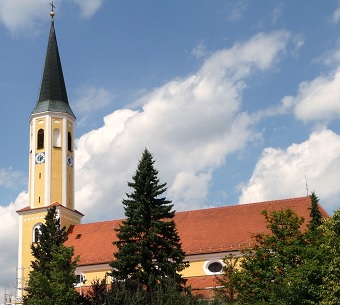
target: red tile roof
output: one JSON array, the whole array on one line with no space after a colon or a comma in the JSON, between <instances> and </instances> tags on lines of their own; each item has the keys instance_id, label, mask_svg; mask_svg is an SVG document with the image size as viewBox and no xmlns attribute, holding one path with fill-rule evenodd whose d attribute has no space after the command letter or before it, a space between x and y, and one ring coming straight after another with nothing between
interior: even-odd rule
<instances>
[{"instance_id":1,"label":"red tile roof","mask_svg":"<svg viewBox=\"0 0 340 305\"><path fill-rule=\"evenodd\" d=\"M297 198L256 203L221 207L181 212L177 212L175 216L175 220L182 244L183 249L187 255L222 252L240 249L245 245L251 244L251 233L266 232L265 221L261 211L265 210L270 211L289 208L295 211L300 217L304 217L307 222L310 218L308 209L310 206L310 197ZM119 227L120 220L112 220L108 221L77 225L71 226L68 232L68 237L67 246L74 246L75 252L75 256L80 255L79 266L84 265L107 263L113 260L113 252L117 250L111 243L117 239L114 229ZM328 217L327 212L321 207L319 207L323 216Z\"/></svg>"}]
</instances>

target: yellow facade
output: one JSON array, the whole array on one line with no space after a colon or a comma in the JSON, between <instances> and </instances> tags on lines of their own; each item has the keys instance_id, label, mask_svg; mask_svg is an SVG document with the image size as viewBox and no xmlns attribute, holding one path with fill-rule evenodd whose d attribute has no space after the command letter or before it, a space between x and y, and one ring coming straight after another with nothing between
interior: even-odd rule
<instances>
[{"instance_id":1,"label":"yellow facade","mask_svg":"<svg viewBox=\"0 0 340 305\"><path fill-rule=\"evenodd\" d=\"M204 261L198 261L190 262L190 266L181 272L184 278L185 277L201 276L206 275L204 271L204 266L206 262L206 260L202 260Z\"/></svg>"},{"instance_id":2,"label":"yellow facade","mask_svg":"<svg viewBox=\"0 0 340 305\"><path fill-rule=\"evenodd\" d=\"M62 165L62 144L61 146L63 135L63 119L53 117L51 121L51 132L50 130L51 138L51 142L50 144L52 148L51 153L51 203L56 202L62 203L62 168L61 163ZM55 139L56 136L55 131L58 130L59 139Z\"/></svg>"},{"instance_id":3,"label":"yellow facade","mask_svg":"<svg viewBox=\"0 0 340 305\"><path fill-rule=\"evenodd\" d=\"M76 273L80 275L80 274L84 276L86 280L85 284L82 286L90 286L94 279L103 279L111 270L108 264L104 266L100 264L97 265L87 266L82 266L78 267ZM207 265L211 260L204 258L204 255L202 255L202 258L196 261L191 261L190 266L181 272L180 273L184 278L188 278L212 275L212 273L207 270ZM227 253L223 253L219 259L213 261L220 261Z\"/></svg>"},{"instance_id":4,"label":"yellow facade","mask_svg":"<svg viewBox=\"0 0 340 305\"><path fill-rule=\"evenodd\" d=\"M33 257L32 256L30 247L33 241L34 232L34 228L38 225L42 223L44 223L44 218L46 214L46 210L39 210L39 213L37 210L36 212L24 215L21 215L22 231L22 239L21 243L22 253L22 266L25 270L29 269Z\"/></svg>"},{"instance_id":5,"label":"yellow facade","mask_svg":"<svg viewBox=\"0 0 340 305\"><path fill-rule=\"evenodd\" d=\"M34 177L34 189L32 190L34 195L34 207L37 208L45 206L45 171L46 173L45 163L40 163L42 164L35 164ZM37 152L35 153L45 152L45 149L46 145L44 142L43 148L38 148L37 144L38 132L41 128L45 133L46 127L46 118L42 118L35 121L35 126L34 130L37 131L33 135L33 140L31 137L31 141L34 140L36 150L33 150ZM33 157L35 161L35 155L31 156ZM44 141L45 143L46 141L46 135ZM31 182L30 185L32 184Z\"/></svg>"},{"instance_id":6,"label":"yellow facade","mask_svg":"<svg viewBox=\"0 0 340 305\"><path fill-rule=\"evenodd\" d=\"M74 167L68 166L67 169L67 178L69 182L67 185L67 203L66 203L68 208L73 210L75 208L74 203ZM68 121L67 124L67 135L69 132L73 140L74 135L73 133L74 127L72 122ZM68 151L68 155L74 160L74 152L73 141L72 144L71 150Z\"/></svg>"}]
</instances>

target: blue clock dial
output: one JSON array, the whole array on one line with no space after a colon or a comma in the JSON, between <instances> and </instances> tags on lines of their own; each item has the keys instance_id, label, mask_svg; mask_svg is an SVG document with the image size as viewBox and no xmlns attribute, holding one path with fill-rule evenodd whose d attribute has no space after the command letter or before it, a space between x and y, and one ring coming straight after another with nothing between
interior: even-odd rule
<instances>
[{"instance_id":1,"label":"blue clock dial","mask_svg":"<svg viewBox=\"0 0 340 305\"><path fill-rule=\"evenodd\" d=\"M45 153L43 152L39 153L38 152L35 156L35 163L38 164L45 163Z\"/></svg>"},{"instance_id":2,"label":"blue clock dial","mask_svg":"<svg viewBox=\"0 0 340 305\"><path fill-rule=\"evenodd\" d=\"M67 165L71 167L73 166L73 158L72 157L68 155L67 158Z\"/></svg>"}]
</instances>

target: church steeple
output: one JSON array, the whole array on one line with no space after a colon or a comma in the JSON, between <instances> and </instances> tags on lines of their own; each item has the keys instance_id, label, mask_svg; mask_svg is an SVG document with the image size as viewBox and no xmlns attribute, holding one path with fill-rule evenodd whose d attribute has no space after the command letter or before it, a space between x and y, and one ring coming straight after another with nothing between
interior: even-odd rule
<instances>
[{"instance_id":1,"label":"church steeple","mask_svg":"<svg viewBox=\"0 0 340 305\"><path fill-rule=\"evenodd\" d=\"M39 98L29 120L30 124L30 171L29 190L30 198L29 203L31 208L36 208L45 207L56 202L69 209L74 209L74 131L75 116L69 104L66 89L58 47L54 25L54 6L52 1L51 23L44 67L40 88Z\"/></svg>"},{"instance_id":2,"label":"church steeple","mask_svg":"<svg viewBox=\"0 0 340 305\"><path fill-rule=\"evenodd\" d=\"M31 252L31 244L39 239L39 229L48 208L56 205L61 226L67 228L71 225L80 223L83 215L75 209L74 188L74 127L76 118L71 109L68 100L54 27L54 6L52 0L51 24L45 61L38 100L34 109L29 118L30 131L29 168L29 186L28 207L18 211L20 227L19 234L18 268L19 297L25 292L26 277L33 258Z\"/></svg>"},{"instance_id":3,"label":"church steeple","mask_svg":"<svg viewBox=\"0 0 340 305\"><path fill-rule=\"evenodd\" d=\"M40 113L48 111L69 113L68 114L75 118L75 116L70 106L69 106L67 94L62 68L58 47L55 31L53 17L51 13L52 17L47 50L45 62L40 89L39 97L36 105L32 113L33 114Z\"/></svg>"}]
</instances>

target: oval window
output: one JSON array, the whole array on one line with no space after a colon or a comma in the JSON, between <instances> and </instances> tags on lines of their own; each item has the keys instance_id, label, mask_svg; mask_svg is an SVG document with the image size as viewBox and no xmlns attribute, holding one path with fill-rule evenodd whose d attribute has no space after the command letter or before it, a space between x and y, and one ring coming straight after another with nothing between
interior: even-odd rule
<instances>
[{"instance_id":1,"label":"oval window","mask_svg":"<svg viewBox=\"0 0 340 305\"><path fill-rule=\"evenodd\" d=\"M221 272L223 267L221 263L219 262L214 262L208 265L208 270L213 273Z\"/></svg>"}]
</instances>

